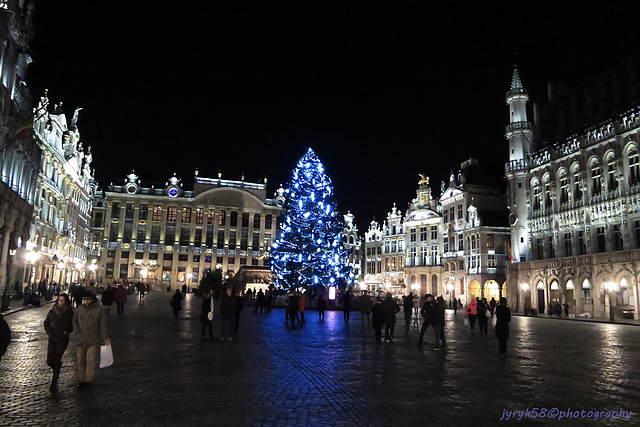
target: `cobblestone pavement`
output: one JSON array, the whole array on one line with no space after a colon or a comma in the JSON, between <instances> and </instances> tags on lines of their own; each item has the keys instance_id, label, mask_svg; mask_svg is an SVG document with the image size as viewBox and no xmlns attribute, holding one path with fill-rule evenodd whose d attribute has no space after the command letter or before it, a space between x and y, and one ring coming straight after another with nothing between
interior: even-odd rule
<instances>
[{"instance_id":1,"label":"cobblestone pavement","mask_svg":"<svg viewBox=\"0 0 640 427\"><path fill-rule=\"evenodd\" d=\"M75 389L73 341L65 354L59 392L54 396L47 391L51 373L46 364L46 336L41 325L50 306L13 313L6 318L13 332L13 341L0 364L0 426L160 426L357 425L378 426L401 425L497 425L505 410L525 410L533 407L564 410L633 410L629 421L598 419L597 425L638 425L640 406L640 329L635 326L580 322L555 322L545 319L513 317L507 357L499 358L497 340L491 335L472 334L464 327L462 313L447 312L447 350L433 351L430 344L417 345L418 325L407 329L399 315L395 343L375 344L372 330L354 312L348 325L343 322L341 312L326 312L326 322L318 323L316 311L307 312L307 324L300 327L284 326L284 311L275 309L271 314L255 314L250 306L244 308L238 337L233 341L200 341L199 298L189 295L179 319L174 319L168 303L171 293L149 293L143 306L132 302L124 316L110 315L115 364L99 371L93 388L80 392ZM562 425L584 425L587 419L553 420ZM552 422L525 419L516 423L541 425ZM429 328L425 338L433 345L433 330ZM214 327L219 336L219 319L215 318Z\"/></svg>"}]
</instances>

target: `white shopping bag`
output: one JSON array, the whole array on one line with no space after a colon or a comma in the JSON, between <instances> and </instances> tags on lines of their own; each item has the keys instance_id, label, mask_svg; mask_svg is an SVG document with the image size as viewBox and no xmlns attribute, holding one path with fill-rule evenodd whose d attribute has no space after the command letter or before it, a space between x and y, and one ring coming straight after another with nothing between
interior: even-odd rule
<instances>
[{"instance_id":1,"label":"white shopping bag","mask_svg":"<svg viewBox=\"0 0 640 427\"><path fill-rule=\"evenodd\" d=\"M100 348L100 362L99 367L101 368L105 368L111 366L113 363L113 356L112 347L109 343L108 345L102 345Z\"/></svg>"}]
</instances>

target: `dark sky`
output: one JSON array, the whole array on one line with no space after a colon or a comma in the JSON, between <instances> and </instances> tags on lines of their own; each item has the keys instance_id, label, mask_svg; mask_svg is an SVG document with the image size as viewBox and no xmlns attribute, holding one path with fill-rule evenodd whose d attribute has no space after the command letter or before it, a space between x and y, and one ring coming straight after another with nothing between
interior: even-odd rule
<instances>
[{"instance_id":1,"label":"dark sky","mask_svg":"<svg viewBox=\"0 0 640 427\"><path fill-rule=\"evenodd\" d=\"M296 162L310 146L316 151L333 181L340 211L353 211L362 232L374 215L381 221L395 201L402 211L415 195L419 173L430 175L434 194L439 194L439 182L468 157L477 157L486 168L487 176L500 180L507 155L504 127L509 117L504 99L516 60L533 99L544 102L547 80L572 83L605 70L638 50L637 2L609 2L591 10L592 2L558 2L535 5L530 2L342 2L146 1L104 2L82 1L38 1L35 13L36 35L31 43L33 59L26 82L38 98L46 87L53 103L62 102L70 114L76 106L84 107L78 123L84 146L91 145L97 177L103 189L111 182L120 183L133 168L143 181L164 181L175 172L189 185L198 166L201 176L215 177L220 169L226 179L238 179L243 171L250 182L269 177L269 194L286 182Z\"/></svg>"}]
</instances>

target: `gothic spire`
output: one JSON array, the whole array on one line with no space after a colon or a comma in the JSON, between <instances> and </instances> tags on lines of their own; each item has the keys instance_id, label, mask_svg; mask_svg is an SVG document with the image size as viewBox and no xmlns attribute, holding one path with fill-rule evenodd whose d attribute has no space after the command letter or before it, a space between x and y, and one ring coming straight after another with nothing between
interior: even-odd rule
<instances>
[{"instance_id":1,"label":"gothic spire","mask_svg":"<svg viewBox=\"0 0 640 427\"><path fill-rule=\"evenodd\" d=\"M510 89L512 90L517 89L523 89L522 81L521 80L517 66L514 69L511 85Z\"/></svg>"}]
</instances>

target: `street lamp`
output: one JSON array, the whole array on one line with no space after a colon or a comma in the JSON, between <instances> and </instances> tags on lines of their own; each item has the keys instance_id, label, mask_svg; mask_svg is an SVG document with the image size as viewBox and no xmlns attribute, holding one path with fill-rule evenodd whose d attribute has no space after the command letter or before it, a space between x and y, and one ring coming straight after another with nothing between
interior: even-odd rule
<instances>
[{"instance_id":1,"label":"street lamp","mask_svg":"<svg viewBox=\"0 0 640 427\"><path fill-rule=\"evenodd\" d=\"M451 309L452 305L452 295L454 287L454 285L450 282L447 283L447 287L449 294L449 306Z\"/></svg>"},{"instance_id":2,"label":"street lamp","mask_svg":"<svg viewBox=\"0 0 640 427\"><path fill-rule=\"evenodd\" d=\"M619 286L617 283L609 281L604 284L605 286L606 291L607 291L605 295L605 307L606 305L606 300L608 297L609 305L609 311L610 321L615 321L615 318L611 296L612 291L613 292L617 292Z\"/></svg>"}]
</instances>

